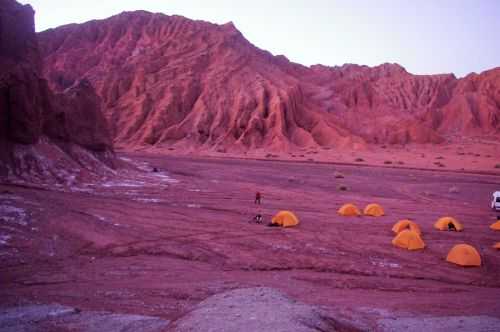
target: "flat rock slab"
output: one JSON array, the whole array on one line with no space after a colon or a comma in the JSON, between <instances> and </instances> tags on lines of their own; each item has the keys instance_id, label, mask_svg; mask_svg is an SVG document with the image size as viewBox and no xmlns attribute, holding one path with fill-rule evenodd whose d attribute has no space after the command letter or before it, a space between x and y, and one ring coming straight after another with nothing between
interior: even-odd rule
<instances>
[{"instance_id":1,"label":"flat rock slab","mask_svg":"<svg viewBox=\"0 0 500 332\"><path fill-rule=\"evenodd\" d=\"M385 319L379 320L379 330L388 332L405 331L410 332L431 331L439 332L456 331L470 331L491 332L500 331L500 319L488 316L446 316L444 317L424 317L389 319Z\"/></svg>"},{"instance_id":2,"label":"flat rock slab","mask_svg":"<svg viewBox=\"0 0 500 332\"><path fill-rule=\"evenodd\" d=\"M74 308L57 304L53 304L51 305L32 305L9 308L0 310L0 331L13 331L14 328L19 325L30 324L35 324L42 321L52 319L63 316L77 314L78 310Z\"/></svg>"},{"instance_id":3,"label":"flat rock slab","mask_svg":"<svg viewBox=\"0 0 500 332\"><path fill-rule=\"evenodd\" d=\"M256 331L265 332L288 332L337 331L340 324L329 318L319 308L293 301L280 292L271 288L258 287L254 288L239 289L215 295L198 304L194 310L174 323L169 331L188 332L200 331L207 332L252 332Z\"/></svg>"},{"instance_id":4,"label":"flat rock slab","mask_svg":"<svg viewBox=\"0 0 500 332\"><path fill-rule=\"evenodd\" d=\"M9 308L0 310L0 332L27 332L50 331L73 331L98 332L102 331L111 332L130 332L134 331L155 332L163 331L168 325L169 321L156 317L144 316L92 311L82 312L74 308L57 304L51 304L49 305L34 305Z\"/></svg>"}]
</instances>

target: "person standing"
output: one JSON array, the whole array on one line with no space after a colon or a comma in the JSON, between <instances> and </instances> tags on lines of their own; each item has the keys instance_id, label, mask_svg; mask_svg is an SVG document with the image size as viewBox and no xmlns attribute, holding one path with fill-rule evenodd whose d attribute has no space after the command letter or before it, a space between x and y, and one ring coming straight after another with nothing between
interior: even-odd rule
<instances>
[{"instance_id":1,"label":"person standing","mask_svg":"<svg viewBox=\"0 0 500 332\"><path fill-rule=\"evenodd\" d=\"M260 192L256 192L255 198L255 202L253 203L260 205L261 203L261 199L262 197Z\"/></svg>"}]
</instances>

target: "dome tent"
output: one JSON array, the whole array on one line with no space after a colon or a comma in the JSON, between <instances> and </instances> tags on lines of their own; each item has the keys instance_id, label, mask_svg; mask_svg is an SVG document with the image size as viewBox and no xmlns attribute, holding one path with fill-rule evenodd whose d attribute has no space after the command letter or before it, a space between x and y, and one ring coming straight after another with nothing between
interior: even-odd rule
<instances>
[{"instance_id":1,"label":"dome tent","mask_svg":"<svg viewBox=\"0 0 500 332\"><path fill-rule=\"evenodd\" d=\"M473 247L469 245L465 244L458 244L453 247L448 254L446 260L449 262L462 266L481 266L481 258L477 250Z\"/></svg>"},{"instance_id":2,"label":"dome tent","mask_svg":"<svg viewBox=\"0 0 500 332\"><path fill-rule=\"evenodd\" d=\"M385 215L384 210L379 204L371 203L373 204L368 204L363 211L364 215L377 217Z\"/></svg>"},{"instance_id":3,"label":"dome tent","mask_svg":"<svg viewBox=\"0 0 500 332\"><path fill-rule=\"evenodd\" d=\"M434 225L434 229L435 228L442 231L451 230L450 228L450 224L454 226L455 231L463 231L463 225L456 220L455 218L449 217L443 217L439 219L438 219Z\"/></svg>"},{"instance_id":4,"label":"dome tent","mask_svg":"<svg viewBox=\"0 0 500 332\"><path fill-rule=\"evenodd\" d=\"M497 221L494 223L490 225L490 229L500 231L500 220L498 221Z\"/></svg>"},{"instance_id":5,"label":"dome tent","mask_svg":"<svg viewBox=\"0 0 500 332\"><path fill-rule=\"evenodd\" d=\"M290 227L295 226L299 224L299 220L296 216L295 214L290 211L280 211L272 218L272 222L270 223L284 227Z\"/></svg>"},{"instance_id":6,"label":"dome tent","mask_svg":"<svg viewBox=\"0 0 500 332\"><path fill-rule=\"evenodd\" d=\"M344 204L338 211L338 214L344 216L360 216L361 214L360 210L353 204L349 203L348 204Z\"/></svg>"},{"instance_id":7,"label":"dome tent","mask_svg":"<svg viewBox=\"0 0 500 332\"><path fill-rule=\"evenodd\" d=\"M393 245L398 247L410 250L417 250L422 249L426 246L419 234L414 231L408 230L404 230L397 234L396 236L392 241Z\"/></svg>"},{"instance_id":8,"label":"dome tent","mask_svg":"<svg viewBox=\"0 0 500 332\"><path fill-rule=\"evenodd\" d=\"M420 235L421 235L421 231L419 225L414 222L408 219L404 219L399 221L392 227L392 231L397 234L404 230L408 229L415 232Z\"/></svg>"}]
</instances>

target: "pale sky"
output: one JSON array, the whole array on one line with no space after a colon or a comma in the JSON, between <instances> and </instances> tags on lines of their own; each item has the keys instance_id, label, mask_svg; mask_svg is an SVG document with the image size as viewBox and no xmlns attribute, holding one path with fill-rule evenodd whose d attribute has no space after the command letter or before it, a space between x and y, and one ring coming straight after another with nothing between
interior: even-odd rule
<instances>
[{"instance_id":1,"label":"pale sky","mask_svg":"<svg viewBox=\"0 0 500 332\"><path fill-rule=\"evenodd\" d=\"M36 30L40 31L70 23L79 23L94 19L105 18L122 12L139 9L203 20L221 24L232 21L248 40L255 45L276 55L283 54L291 60L305 65L322 64L331 66L352 63L372 66L387 62L399 63L412 73L419 74L454 73L460 77L472 72L478 72L500 66L500 0L315 0L99 0L22 0L21 3L30 3L36 11Z\"/></svg>"}]
</instances>

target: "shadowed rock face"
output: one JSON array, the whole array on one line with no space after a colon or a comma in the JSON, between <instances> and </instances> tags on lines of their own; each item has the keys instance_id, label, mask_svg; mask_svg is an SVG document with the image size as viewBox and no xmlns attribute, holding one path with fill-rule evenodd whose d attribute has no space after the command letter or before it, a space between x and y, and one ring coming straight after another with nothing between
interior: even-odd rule
<instances>
[{"instance_id":1,"label":"shadowed rock face","mask_svg":"<svg viewBox=\"0 0 500 332\"><path fill-rule=\"evenodd\" d=\"M109 149L111 145L111 138L108 130L107 123L102 113L101 106L101 99L96 94L91 84L87 80L83 79L56 96L58 104L54 111L44 120L45 132L52 138L59 140L72 142L93 151L105 151Z\"/></svg>"},{"instance_id":2,"label":"shadowed rock face","mask_svg":"<svg viewBox=\"0 0 500 332\"><path fill-rule=\"evenodd\" d=\"M106 121L101 112L101 101L88 81L76 81L67 90L55 95L50 89L47 82L42 76L42 69L36 34L34 28L34 12L29 5L22 5L13 0L1 0L0 5L0 147L0 176L10 172L17 173L18 166L26 161L17 160L16 145L36 145L44 137L48 137L50 145L54 143L71 155L72 144L76 144L94 152L111 151L111 141ZM77 160L78 156L74 154L70 157Z\"/></svg>"},{"instance_id":3,"label":"shadowed rock face","mask_svg":"<svg viewBox=\"0 0 500 332\"><path fill-rule=\"evenodd\" d=\"M14 1L4 0L0 4L0 124L1 128L0 135L2 140L10 140L17 143L30 144L35 143L41 134L41 118L48 101L48 91L46 82L41 79L40 61L34 27L33 9L29 6L21 6Z\"/></svg>"},{"instance_id":4,"label":"shadowed rock face","mask_svg":"<svg viewBox=\"0 0 500 332\"><path fill-rule=\"evenodd\" d=\"M499 134L499 127L498 84L499 69L458 80L452 75L412 75L399 65L385 64L375 67L348 65L337 67L314 66L310 68L289 62L284 56L274 56L250 44L231 23L221 25L140 11L123 13L105 20L65 26L40 33L39 37L45 69L45 75L56 90L63 90L84 76L92 83L104 102L106 117L110 120L115 141L124 146L174 143L211 148L218 145L247 149L263 147L279 149L295 146L349 146L368 143L438 143L454 135Z\"/></svg>"}]
</instances>

